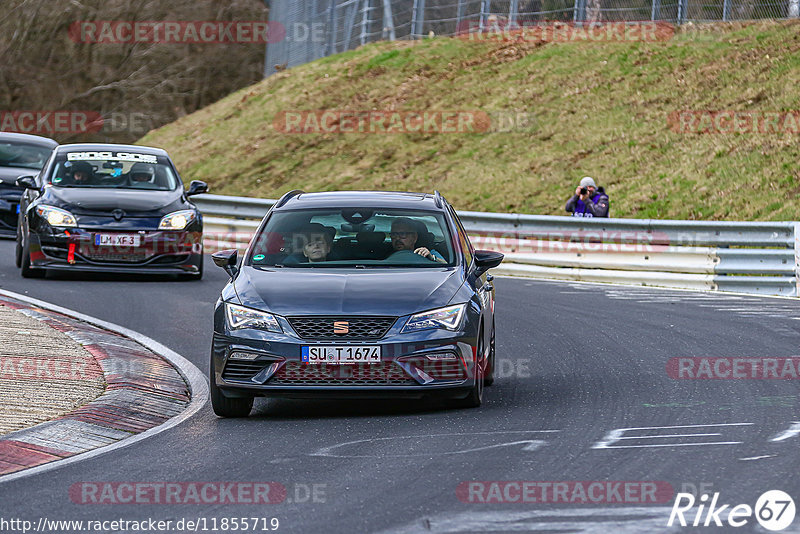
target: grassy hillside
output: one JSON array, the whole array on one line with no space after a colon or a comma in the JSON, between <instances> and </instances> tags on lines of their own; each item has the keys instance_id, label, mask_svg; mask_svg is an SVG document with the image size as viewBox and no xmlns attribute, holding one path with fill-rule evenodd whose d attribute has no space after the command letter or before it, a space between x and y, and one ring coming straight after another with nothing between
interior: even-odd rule
<instances>
[{"instance_id":1,"label":"grassy hillside","mask_svg":"<svg viewBox=\"0 0 800 534\"><path fill-rule=\"evenodd\" d=\"M707 134L674 132L668 124L668 114L682 110L790 111L800 109L800 23L759 23L702 27L686 26L668 41L651 43L596 43L472 42L445 37L413 42L378 43L282 72L153 132L138 142L168 149L185 178L207 180L214 193L275 198L287 190L380 189L430 191L437 188L459 209L564 215L563 205L583 175L593 176L611 195L612 216L695 219L756 220L800 220L800 133ZM283 110L475 110L489 113L523 111L535 114L535 125L530 131L481 133L349 134L286 134L273 128L274 117Z\"/></svg>"}]
</instances>

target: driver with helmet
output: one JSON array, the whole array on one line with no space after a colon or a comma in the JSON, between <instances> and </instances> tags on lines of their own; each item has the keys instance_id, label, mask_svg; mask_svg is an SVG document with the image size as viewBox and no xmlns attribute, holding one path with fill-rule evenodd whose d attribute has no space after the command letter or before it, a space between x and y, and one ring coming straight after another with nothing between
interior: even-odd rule
<instances>
[{"instance_id":1,"label":"driver with helmet","mask_svg":"<svg viewBox=\"0 0 800 534\"><path fill-rule=\"evenodd\" d=\"M130 168L129 175L130 185L136 187L148 187L155 184L155 168L152 164L137 162Z\"/></svg>"}]
</instances>

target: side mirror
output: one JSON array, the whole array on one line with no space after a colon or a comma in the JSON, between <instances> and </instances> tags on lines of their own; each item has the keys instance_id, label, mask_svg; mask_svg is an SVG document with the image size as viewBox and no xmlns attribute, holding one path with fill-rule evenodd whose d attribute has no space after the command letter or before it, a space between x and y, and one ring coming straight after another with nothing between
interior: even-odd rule
<instances>
[{"instance_id":1,"label":"side mirror","mask_svg":"<svg viewBox=\"0 0 800 534\"><path fill-rule=\"evenodd\" d=\"M479 276L490 269L499 266L504 257L504 254L497 252L485 250L476 250L474 253L474 257L477 270L477 275Z\"/></svg>"},{"instance_id":2,"label":"side mirror","mask_svg":"<svg viewBox=\"0 0 800 534\"><path fill-rule=\"evenodd\" d=\"M186 193L186 196L190 196L209 192L208 191L208 186L205 182L197 180L192 180L190 184L189 188Z\"/></svg>"},{"instance_id":3,"label":"side mirror","mask_svg":"<svg viewBox=\"0 0 800 534\"><path fill-rule=\"evenodd\" d=\"M237 262L238 264L238 251L235 249L227 249L212 254L212 259L215 265L224 269L228 273L231 278L234 278L238 272Z\"/></svg>"},{"instance_id":4,"label":"side mirror","mask_svg":"<svg viewBox=\"0 0 800 534\"><path fill-rule=\"evenodd\" d=\"M27 176L22 176L16 179L16 186L23 187L27 189L38 189L38 185L36 183L34 176L26 175Z\"/></svg>"}]
</instances>

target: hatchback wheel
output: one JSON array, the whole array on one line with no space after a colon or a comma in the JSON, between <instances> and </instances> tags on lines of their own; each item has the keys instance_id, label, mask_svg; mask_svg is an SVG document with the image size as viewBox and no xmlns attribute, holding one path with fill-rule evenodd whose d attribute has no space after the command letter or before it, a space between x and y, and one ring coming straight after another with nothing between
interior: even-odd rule
<instances>
[{"instance_id":1,"label":"hatchback wheel","mask_svg":"<svg viewBox=\"0 0 800 534\"><path fill-rule=\"evenodd\" d=\"M489 355L487 359L487 369L485 374L484 383L485 386L491 386L495 380L496 359L495 340L495 328L493 324L489 348Z\"/></svg>"},{"instance_id":2,"label":"hatchback wheel","mask_svg":"<svg viewBox=\"0 0 800 534\"><path fill-rule=\"evenodd\" d=\"M20 268L22 264L22 253L21 236L18 228L17 232L17 236L15 248L15 263L17 268Z\"/></svg>"},{"instance_id":3,"label":"hatchback wheel","mask_svg":"<svg viewBox=\"0 0 800 534\"><path fill-rule=\"evenodd\" d=\"M20 266L21 268L21 275L25 278L42 278L47 274L45 269L31 267L30 260L30 248L28 240L25 241L22 247L21 262Z\"/></svg>"},{"instance_id":4,"label":"hatchback wheel","mask_svg":"<svg viewBox=\"0 0 800 534\"><path fill-rule=\"evenodd\" d=\"M485 380L484 373L484 369L479 360L475 362L475 380L474 385L470 392L465 398L453 400L451 406L458 408L476 408L480 406L483 400L484 384ZM479 357L483 354L484 349L483 332L481 331L478 342L478 349L475 354Z\"/></svg>"},{"instance_id":5,"label":"hatchback wheel","mask_svg":"<svg viewBox=\"0 0 800 534\"><path fill-rule=\"evenodd\" d=\"M248 416L252 408L254 400L254 397L238 398L230 398L225 396L217 386L214 375L212 362L210 381L210 392L212 407L215 414L221 417L232 417L236 418Z\"/></svg>"}]
</instances>

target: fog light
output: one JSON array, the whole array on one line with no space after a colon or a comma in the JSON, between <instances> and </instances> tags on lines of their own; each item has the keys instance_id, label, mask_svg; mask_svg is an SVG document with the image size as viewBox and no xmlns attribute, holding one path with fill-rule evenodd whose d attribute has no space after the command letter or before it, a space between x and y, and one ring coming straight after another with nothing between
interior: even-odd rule
<instances>
[{"instance_id":1,"label":"fog light","mask_svg":"<svg viewBox=\"0 0 800 534\"><path fill-rule=\"evenodd\" d=\"M246 352L239 352L238 351L230 353L229 359L236 360L246 360L250 361L255 360L260 356L258 354Z\"/></svg>"},{"instance_id":2,"label":"fog light","mask_svg":"<svg viewBox=\"0 0 800 534\"><path fill-rule=\"evenodd\" d=\"M426 357L429 360L433 361L452 360L456 360L457 356L452 353L434 353L432 354L427 354Z\"/></svg>"}]
</instances>

